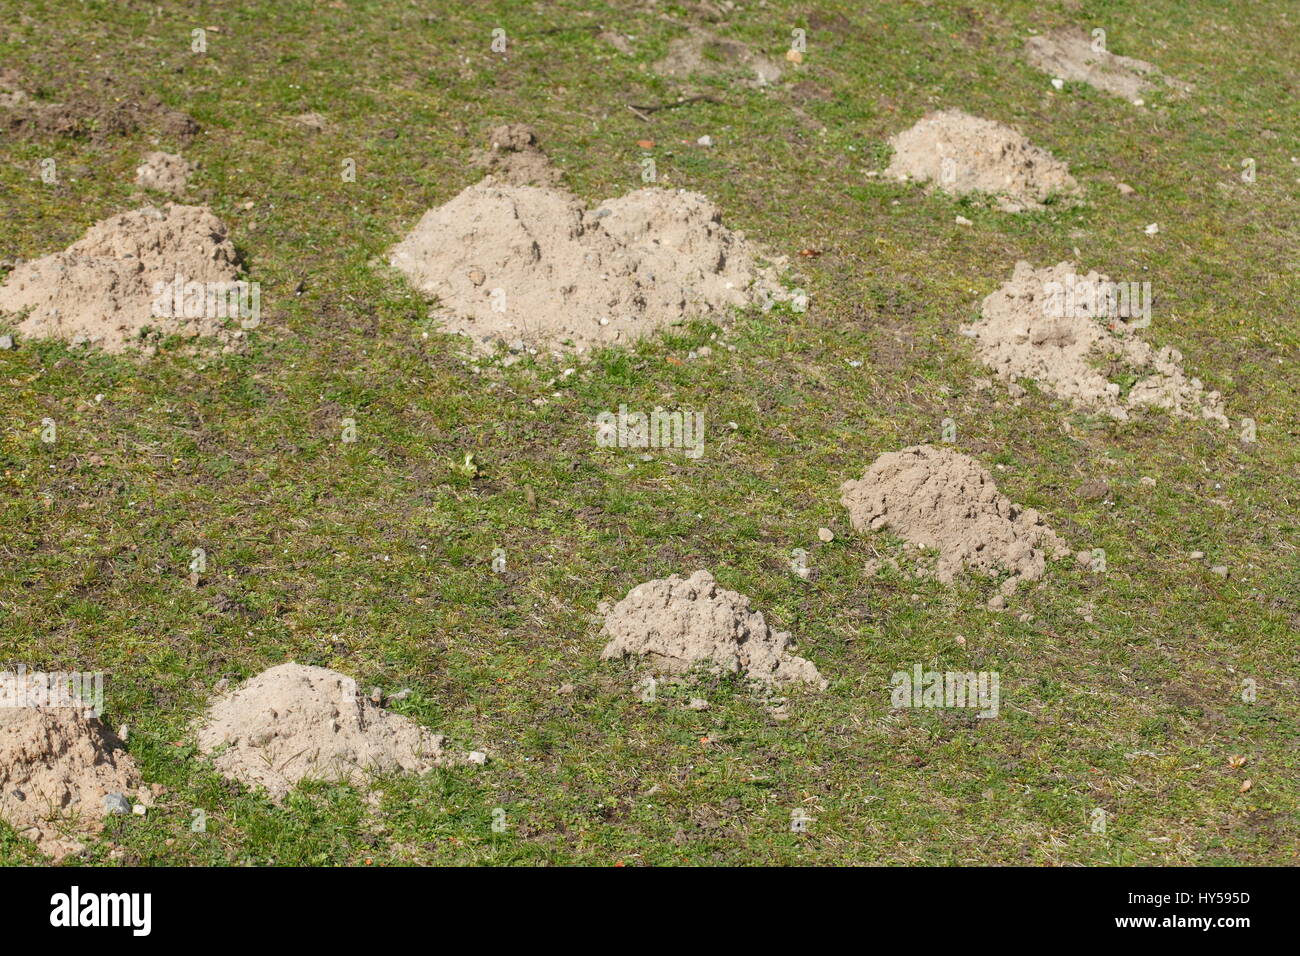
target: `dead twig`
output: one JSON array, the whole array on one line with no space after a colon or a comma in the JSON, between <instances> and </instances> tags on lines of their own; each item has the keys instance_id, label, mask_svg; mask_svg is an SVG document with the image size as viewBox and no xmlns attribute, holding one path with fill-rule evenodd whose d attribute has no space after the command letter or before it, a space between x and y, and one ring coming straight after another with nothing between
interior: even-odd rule
<instances>
[{"instance_id":1,"label":"dead twig","mask_svg":"<svg viewBox=\"0 0 1300 956\"><path fill-rule=\"evenodd\" d=\"M626 104L629 109L642 120L648 122L650 118L648 114L652 114L659 111L674 109L702 101L725 106L721 100L709 94L700 94L693 96L681 98L673 102L655 105L640 105Z\"/></svg>"}]
</instances>

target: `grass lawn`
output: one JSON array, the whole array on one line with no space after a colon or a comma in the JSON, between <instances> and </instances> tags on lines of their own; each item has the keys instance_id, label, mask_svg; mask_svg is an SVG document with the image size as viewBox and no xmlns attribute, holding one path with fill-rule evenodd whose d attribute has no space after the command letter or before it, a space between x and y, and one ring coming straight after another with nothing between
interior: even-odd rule
<instances>
[{"instance_id":1,"label":"grass lawn","mask_svg":"<svg viewBox=\"0 0 1300 956\"><path fill-rule=\"evenodd\" d=\"M115 817L82 862L188 865L617 864L1284 864L1300 851L1300 558L1296 537L1300 490L1300 105L1300 10L1286 2L747 2L710 24L694 3L415 3L396 1L0 0L0 58L47 100L159 98L203 127L189 144L149 132L0 135L0 259L32 259L69 246L94 222L144 204L133 171L147 150L178 150L200 165L193 196L220 215L262 292L263 319L246 352L191 354L172 341L147 363L44 341L0 354L0 668L107 671L106 722L130 725L129 748L146 780L167 788L147 817ZM791 262L810 307L738 314L726 326L692 323L586 360L477 358L429 317L429 304L382 263L418 218L482 176L468 158L502 122L529 122L573 191L591 203L641 187L642 156L653 156L662 186L700 191L722 206L727 224ZM1033 387L1014 403L956 332L1021 258L1153 283L1151 342L1178 347L1190 372L1224 394L1232 429L1147 412L1121 424L1083 413ZM195 750L190 729L223 677L235 682L285 660L330 667L408 697L392 706L491 762L376 782L374 791L305 783L281 807L220 777ZM1013 500L1038 509L1073 548L1106 550L1104 575L1064 561L993 613L983 579L941 583L862 572L868 559L899 553L896 537L852 533L837 490L883 452L938 439L944 418ZM645 580L702 568L750 598L831 681L827 691L790 690L787 721L734 678L665 685L643 702L638 668L602 661L597 606ZM888 136L947 105L1011 124L1070 165L1085 199L1019 215L884 180ZM1142 107L1073 82L1058 91L1019 54L1027 36L1069 24L1105 27L1110 47L1196 84L1191 93L1155 92ZM785 67L781 81L760 89L721 75L669 81L649 68L692 26L744 42ZM702 458L596 446L591 420L620 406L699 409L707 426ZM1000 673L1002 712L891 709L890 674L924 668ZM0 863L40 864L44 857L0 823ZM639 117L627 105L668 103L690 91L712 97ZM209 570L196 588L188 580L191 549L206 550ZM807 30L803 64L783 59L794 27ZM800 547L817 573L803 581L788 566ZM329 120L320 134L290 122L310 110ZM206 53L191 52L191 30L208 27ZM1238 438L1243 417L1257 421L1258 442ZM57 161L58 183L41 181L42 159ZM1109 485L1103 498L1078 493L1088 481ZM627 54L599 34L630 36Z\"/></svg>"}]
</instances>

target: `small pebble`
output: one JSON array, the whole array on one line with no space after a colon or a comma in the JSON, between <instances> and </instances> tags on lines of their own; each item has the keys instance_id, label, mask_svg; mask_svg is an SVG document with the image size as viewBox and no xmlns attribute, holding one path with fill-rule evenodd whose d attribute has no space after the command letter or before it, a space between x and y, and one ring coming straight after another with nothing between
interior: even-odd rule
<instances>
[{"instance_id":1,"label":"small pebble","mask_svg":"<svg viewBox=\"0 0 1300 956\"><path fill-rule=\"evenodd\" d=\"M119 793L107 793L104 798L104 805L106 813L111 814L125 814L130 812L131 808L129 802L123 794Z\"/></svg>"},{"instance_id":2,"label":"small pebble","mask_svg":"<svg viewBox=\"0 0 1300 956\"><path fill-rule=\"evenodd\" d=\"M833 532L828 528L823 527L818 529L818 536L821 541L826 542L831 542L834 538Z\"/></svg>"}]
</instances>

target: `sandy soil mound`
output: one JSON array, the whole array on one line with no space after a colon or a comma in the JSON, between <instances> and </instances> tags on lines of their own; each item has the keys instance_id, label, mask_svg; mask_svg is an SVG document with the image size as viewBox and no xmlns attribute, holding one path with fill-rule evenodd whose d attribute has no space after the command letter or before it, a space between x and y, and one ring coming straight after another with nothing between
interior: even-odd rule
<instances>
[{"instance_id":1,"label":"sandy soil mound","mask_svg":"<svg viewBox=\"0 0 1300 956\"><path fill-rule=\"evenodd\" d=\"M719 209L699 193L645 188L587 210L575 196L556 190L499 183L489 177L424 215L408 236L391 251L390 261L422 292L437 297L446 328L471 336L480 347L497 339L581 352L595 346L630 342L666 325L692 317L715 318L733 308L761 303L765 290L774 300L787 297L771 272L758 266L758 253L742 234L723 227Z\"/></svg>"},{"instance_id":2,"label":"sandy soil mound","mask_svg":"<svg viewBox=\"0 0 1300 956\"><path fill-rule=\"evenodd\" d=\"M187 189L190 177L194 171L194 166L179 155L158 151L154 151L145 155L140 166L136 170L135 181L137 185L178 197Z\"/></svg>"},{"instance_id":3,"label":"sandy soil mound","mask_svg":"<svg viewBox=\"0 0 1300 956\"><path fill-rule=\"evenodd\" d=\"M48 706L0 706L0 817L57 861L84 848L78 838L89 838L100 831L106 816L105 796L113 792L150 806L152 799L123 743L96 718L87 716L80 707L65 706L70 701L54 701ZM22 692L15 674L0 675L0 701L16 701Z\"/></svg>"},{"instance_id":4,"label":"sandy soil mound","mask_svg":"<svg viewBox=\"0 0 1300 956\"><path fill-rule=\"evenodd\" d=\"M1071 307L1063 307L1062 289L1104 289L1111 280L1096 271L1077 276L1071 261L1036 270L1023 260L1016 265L1011 280L983 300L980 319L960 330L974 340L978 357L1004 380L1030 378L1045 390L1080 407L1102 411L1119 420L1127 420L1131 409L1143 406L1161 407L1181 417L1204 418L1229 426L1219 392L1207 390L1199 379L1186 376L1179 351L1168 347L1158 350L1142 340L1124 320L1115 317L1101 296L1073 294ZM1131 386L1124 395L1123 384Z\"/></svg>"},{"instance_id":5,"label":"sandy soil mound","mask_svg":"<svg viewBox=\"0 0 1300 956\"><path fill-rule=\"evenodd\" d=\"M602 653L602 659L646 656L661 672L684 673L699 664L714 672L741 674L767 685L803 681L824 689L827 685L811 662L786 653L792 636L769 628L761 613L751 609L748 597L719 587L709 572L701 570L686 578L676 575L640 584L606 614L603 632L611 638Z\"/></svg>"},{"instance_id":6,"label":"sandy soil mound","mask_svg":"<svg viewBox=\"0 0 1300 956\"><path fill-rule=\"evenodd\" d=\"M444 738L406 717L386 711L361 695L354 681L330 669L288 663L267 669L216 701L196 734L200 751L212 755L217 771L252 788L262 787L277 803L302 779L365 785L372 773L408 772L417 774L466 759L444 750Z\"/></svg>"},{"instance_id":7,"label":"sandy soil mound","mask_svg":"<svg viewBox=\"0 0 1300 956\"><path fill-rule=\"evenodd\" d=\"M1030 37L1025 44L1025 56L1032 65L1054 77L1073 82L1084 82L1100 90L1132 100L1153 89L1153 79L1161 79L1169 86L1183 91L1191 89L1191 85L1164 75L1152 64L1141 60L1116 55L1104 50L1097 52L1092 49L1092 40L1086 32L1077 29Z\"/></svg>"},{"instance_id":8,"label":"sandy soil mound","mask_svg":"<svg viewBox=\"0 0 1300 956\"><path fill-rule=\"evenodd\" d=\"M747 75L749 85L763 86L779 81L782 71L778 64L755 52L742 42L717 37L707 32L697 30L671 41L665 57L653 64L653 70L660 75L680 80L696 75L717 75L738 74Z\"/></svg>"},{"instance_id":9,"label":"sandy soil mound","mask_svg":"<svg viewBox=\"0 0 1300 956\"><path fill-rule=\"evenodd\" d=\"M509 124L494 128L490 134L488 149L475 155L475 163L484 169L498 181L515 185L553 186L559 183L562 177L561 171L550 163L549 158L539 145L535 132L529 126L522 124Z\"/></svg>"},{"instance_id":10,"label":"sandy soil mound","mask_svg":"<svg viewBox=\"0 0 1300 956\"><path fill-rule=\"evenodd\" d=\"M15 267L0 290L0 314L32 310L18 325L19 334L34 338L61 338L77 344L93 344L113 353L141 344L141 334L148 328L166 335L229 337L227 319L201 317L165 317L155 316L156 283L172 284L178 275L187 283L229 282L239 278L236 253L223 224L207 207L168 204L161 209L151 206L105 219L90 227L85 236L64 250Z\"/></svg>"},{"instance_id":11,"label":"sandy soil mound","mask_svg":"<svg viewBox=\"0 0 1300 956\"><path fill-rule=\"evenodd\" d=\"M1071 196L1078 193L1078 184L1069 173L1067 165L1033 144L1012 128L994 121L975 117L955 109L929 113L913 126L889 139L895 154L885 174L901 180L929 181L931 186L955 195L983 193L994 196L999 208L1010 213L1039 208L1052 194Z\"/></svg>"},{"instance_id":12,"label":"sandy soil mound","mask_svg":"<svg viewBox=\"0 0 1300 956\"><path fill-rule=\"evenodd\" d=\"M1001 587L1006 594L1014 590L1019 581L1037 579L1044 573L1047 559L1066 557L1070 551L1033 509L1022 509L999 492L989 472L974 459L950 449L922 445L880 455L861 478L843 483L841 502L848 510L853 529L862 532L889 529L917 547L937 550L939 554L934 572L939 581L950 584L963 568L994 575L1006 571L1013 575Z\"/></svg>"}]
</instances>

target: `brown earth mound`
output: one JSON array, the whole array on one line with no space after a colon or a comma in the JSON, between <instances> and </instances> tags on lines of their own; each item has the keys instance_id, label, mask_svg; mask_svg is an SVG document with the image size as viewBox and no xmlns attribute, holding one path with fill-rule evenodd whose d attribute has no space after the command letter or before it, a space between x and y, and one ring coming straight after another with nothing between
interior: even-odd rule
<instances>
[{"instance_id":1,"label":"brown earth mound","mask_svg":"<svg viewBox=\"0 0 1300 956\"><path fill-rule=\"evenodd\" d=\"M29 699L33 685L31 675L0 674L0 816L23 836L34 841L40 850L58 861L83 849L81 841L101 831L107 812L105 797L114 793L150 806L152 797L121 740L71 699L50 699L40 705L15 705L22 695Z\"/></svg>"},{"instance_id":2,"label":"brown earth mound","mask_svg":"<svg viewBox=\"0 0 1300 956\"><path fill-rule=\"evenodd\" d=\"M639 584L607 613L602 633L611 638L602 653L602 659L624 659L631 656L646 657L657 670L680 675L699 665L714 673L738 674L765 684L805 682L824 690L827 685L811 662L787 653L792 640L789 633L772 630L744 595L719 587L709 572L701 570L686 578L676 575Z\"/></svg>"},{"instance_id":3,"label":"brown earth mound","mask_svg":"<svg viewBox=\"0 0 1300 956\"><path fill-rule=\"evenodd\" d=\"M1003 380L1032 379L1043 389L1079 407L1101 411L1119 420L1127 420L1131 410L1144 406L1166 409L1179 417L1210 419L1222 427L1229 426L1220 394L1184 372L1181 353L1169 346L1158 350L1140 338L1131 324L1113 316L1107 295L1112 285L1108 277L1094 271L1080 277L1071 261L1037 270L1024 261L1016 264L1011 280L983 300L980 319L960 330L973 340L979 358Z\"/></svg>"},{"instance_id":4,"label":"brown earth mound","mask_svg":"<svg viewBox=\"0 0 1300 956\"><path fill-rule=\"evenodd\" d=\"M329 669L288 663L267 669L216 701L197 732L199 750L211 756L217 771L254 789L261 787L278 803L301 780L339 781L363 788L373 774L400 772L421 774L435 767L464 762L466 758L444 750L444 739L409 718L384 710L360 694L354 680Z\"/></svg>"},{"instance_id":5,"label":"brown earth mound","mask_svg":"<svg viewBox=\"0 0 1300 956\"><path fill-rule=\"evenodd\" d=\"M992 195L1002 211L1015 212L1040 208L1053 195L1072 196L1078 194L1078 184L1069 173L1067 165L1031 143L1015 129L994 121L975 117L954 108L927 114L915 125L889 139L895 153L885 175L899 179L929 182L931 187L959 196L977 192Z\"/></svg>"},{"instance_id":6,"label":"brown earth mound","mask_svg":"<svg viewBox=\"0 0 1300 956\"><path fill-rule=\"evenodd\" d=\"M185 283L231 282L239 278L236 253L223 224L209 208L169 204L160 209L151 206L105 219L90 227L85 236L64 250L15 267L0 290L0 314L30 311L17 327L20 334L33 338L61 338L76 344L92 344L114 353L136 346L149 353L153 347L141 338L148 329L163 335L241 337L242 331L229 331L230 320L208 316L213 311L203 302L199 317L187 318L190 310L170 308L171 316L162 315L157 300L161 297L174 306L173 296L161 294L159 284L171 286L179 275Z\"/></svg>"},{"instance_id":7,"label":"brown earth mound","mask_svg":"<svg viewBox=\"0 0 1300 956\"><path fill-rule=\"evenodd\" d=\"M194 166L179 155L158 151L154 151L145 155L140 166L137 167L135 181L139 186L178 197L183 194L188 186L189 180L194 171Z\"/></svg>"},{"instance_id":8,"label":"brown earth mound","mask_svg":"<svg viewBox=\"0 0 1300 956\"><path fill-rule=\"evenodd\" d=\"M576 197L558 190L499 183L490 178L467 188L443 206L430 210L390 254L390 263L408 276L417 289L440 300L438 313L448 330L470 336L480 348L496 340L581 352L597 346L629 342L686 318L725 318L729 310L787 297L770 270L758 266L758 251L740 234L723 226L719 209L700 194L654 188L642 189L587 210Z\"/></svg>"},{"instance_id":9,"label":"brown earth mound","mask_svg":"<svg viewBox=\"0 0 1300 956\"><path fill-rule=\"evenodd\" d=\"M1022 509L999 492L989 472L975 460L954 450L922 444L881 455L860 479L844 482L841 502L848 510L853 529L863 533L887 528L915 546L939 551L934 577L948 584L965 568L991 575L1009 571L1012 576L1001 586L1006 594L1014 590L1019 581L1035 580L1044 574L1047 559L1066 557L1070 551L1033 509Z\"/></svg>"},{"instance_id":10,"label":"brown earth mound","mask_svg":"<svg viewBox=\"0 0 1300 956\"><path fill-rule=\"evenodd\" d=\"M490 133L488 149L475 156L475 163L500 182L516 185L552 186L558 184L562 177L561 171L550 163L549 158L539 145L535 132L529 126L522 124L508 124L496 128Z\"/></svg>"},{"instance_id":11,"label":"brown earth mound","mask_svg":"<svg viewBox=\"0 0 1300 956\"><path fill-rule=\"evenodd\" d=\"M111 76L102 78L98 93L73 93L58 103L39 99L23 89L21 77L15 70L0 71L0 128L13 135L48 135L99 140L113 135L129 135L142 130L177 139L188 140L200 131L199 125L189 116L168 106L155 96L139 95L122 90Z\"/></svg>"}]
</instances>

